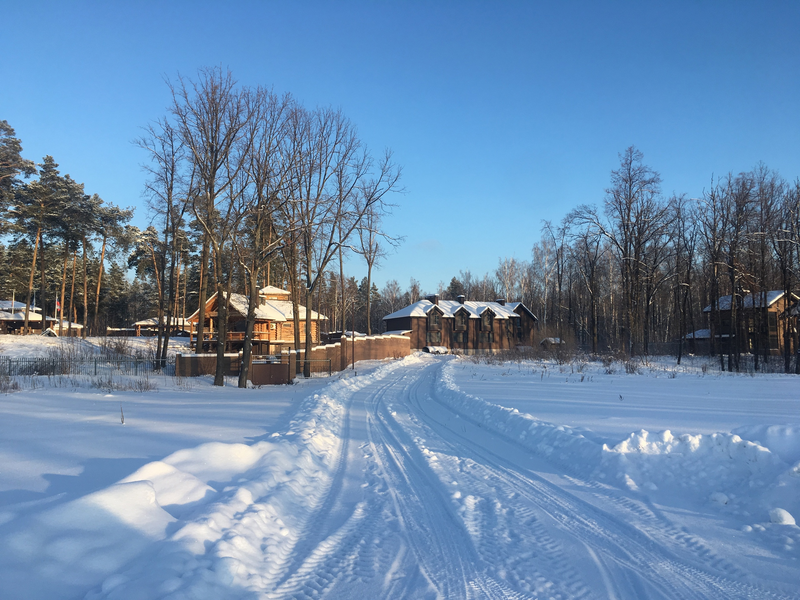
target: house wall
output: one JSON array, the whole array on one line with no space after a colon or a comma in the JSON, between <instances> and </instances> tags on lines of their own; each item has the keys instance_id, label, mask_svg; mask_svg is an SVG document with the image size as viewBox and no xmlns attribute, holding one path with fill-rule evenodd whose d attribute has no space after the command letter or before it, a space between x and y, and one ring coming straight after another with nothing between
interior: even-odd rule
<instances>
[{"instance_id":1,"label":"house wall","mask_svg":"<svg viewBox=\"0 0 800 600\"><path fill-rule=\"evenodd\" d=\"M769 355L782 355L784 351L784 336L786 329L789 324L786 318L781 318L788 307L788 302L786 298L781 298L766 309L766 324L762 315L756 315L763 309L742 309L740 317L740 325L739 338L744 340L739 349L743 353L753 352L757 350L762 355L767 347ZM713 327L717 336L721 335L728 336L733 329L732 320L732 311L723 309L720 313L720 326L718 331L714 310L706 313L708 326ZM717 351L724 354L730 352L729 337L717 338Z\"/></svg>"},{"instance_id":2,"label":"house wall","mask_svg":"<svg viewBox=\"0 0 800 600\"><path fill-rule=\"evenodd\" d=\"M429 330L427 317L404 317L385 321L387 330L410 330L410 348L415 349L422 349L427 346L442 346L469 354L476 353L487 353L513 349L520 345L533 346L536 322L523 310L520 316L521 336L513 329L513 319L494 319L491 341L484 340L481 334L481 320L472 318L467 320L467 328L464 332L464 341L456 341L456 319L448 317L441 318L439 329ZM438 342L427 334L436 331L440 334Z\"/></svg>"}]
</instances>

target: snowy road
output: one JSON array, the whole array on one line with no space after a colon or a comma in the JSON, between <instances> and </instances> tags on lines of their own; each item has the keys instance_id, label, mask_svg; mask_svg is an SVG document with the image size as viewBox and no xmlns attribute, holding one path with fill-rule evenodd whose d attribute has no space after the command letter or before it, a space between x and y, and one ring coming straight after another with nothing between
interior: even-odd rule
<instances>
[{"instance_id":1,"label":"snowy road","mask_svg":"<svg viewBox=\"0 0 800 600\"><path fill-rule=\"evenodd\" d=\"M370 561L369 545L379 541L392 560L375 561L375 576L383 587L375 590L374 597L422 597L427 590L432 597L455 598L761 598L790 596L748 582L748 575L739 567L720 558L700 540L676 528L653 509L605 486L555 475L551 466L539 463L524 449L459 416L437 399L435 381L441 374L441 362L434 359L433 364L408 370L399 377L362 390L353 399L348 416L347 457L340 468L328 502L353 515L360 499L377 524L355 534L353 565ZM389 586L392 574L401 574L402 591ZM334 521L321 514L320 523L330 526ZM536 473L550 473L550 481ZM328 530L319 539L336 533ZM580 495L568 490L581 489ZM418 572L422 577L407 577Z\"/></svg>"},{"instance_id":2,"label":"snowy road","mask_svg":"<svg viewBox=\"0 0 800 600\"><path fill-rule=\"evenodd\" d=\"M796 567L783 568L777 581L764 576L744 552L738 561L678 523L643 495L577 475L550 458L487 426L488 421L460 414L442 392L441 381L448 359L418 356L379 368L368 376L337 382L302 406L289 429L255 444L208 445L180 452L147 466L106 494L130 494L124 486L151 485L159 513L141 517L166 532L115 567L108 567L111 553L107 551L97 567L113 570L86 598L447 598L676 599L797 598Z\"/></svg>"}]
</instances>

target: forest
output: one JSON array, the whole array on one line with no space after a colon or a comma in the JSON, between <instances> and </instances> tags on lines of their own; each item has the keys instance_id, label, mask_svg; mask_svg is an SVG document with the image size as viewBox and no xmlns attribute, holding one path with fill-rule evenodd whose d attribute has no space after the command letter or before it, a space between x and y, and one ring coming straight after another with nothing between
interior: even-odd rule
<instances>
[{"instance_id":1,"label":"forest","mask_svg":"<svg viewBox=\"0 0 800 600\"><path fill-rule=\"evenodd\" d=\"M252 332L258 289L269 284L292 291L291 302L308 306L329 317L328 329L382 332L382 317L433 292L446 299L491 300L502 298L524 302L539 317L539 335L556 337L582 351L636 356L667 352L682 355L687 334L708 327L712 329L710 353L722 355L714 343L714 321L702 313L727 294L739 299L781 289L790 297L800 289L800 181L788 181L762 163L745 172L713 176L699 197L662 194L660 175L633 145L622 152L597 205L578 205L558 223L543 222L529 260L499 257L495 272L475 275L469 268L445 276L434 290L424 290L413 278L406 287L391 279L380 289L372 280L384 257L401 244L403 237L386 231L385 224L401 189L401 170L389 150L374 156L358 135L356 127L339 109L305 107L289 94L280 95L267 88L240 86L229 71L203 68L194 79L180 77L167 83L170 102L165 114L151 122L135 142L143 151L149 226L142 230L130 224L134 212L104 201L68 175L62 175L54 158L47 155L39 165L22 157L22 144L8 123L0 120L1 297L43 307L48 315L85 325L83 335L103 335L108 327L128 327L136 320L155 316L162 325L202 309L212 293L249 295L248 333ZM784 370L799 372L797 327L784 327ZM345 274L345 265L362 260L368 274L360 281ZM172 331L159 327L157 355L164 358ZM738 356L744 349L731 344L727 369L738 368ZM297 348L311 342L297 338ZM224 325L218 333L224 343Z\"/></svg>"}]
</instances>

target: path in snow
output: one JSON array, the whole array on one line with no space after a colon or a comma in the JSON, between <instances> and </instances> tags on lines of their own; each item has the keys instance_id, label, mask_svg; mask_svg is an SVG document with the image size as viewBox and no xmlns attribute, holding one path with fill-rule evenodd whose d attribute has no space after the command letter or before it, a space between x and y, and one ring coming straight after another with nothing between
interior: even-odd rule
<instances>
[{"instance_id":1,"label":"path in snow","mask_svg":"<svg viewBox=\"0 0 800 600\"><path fill-rule=\"evenodd\" d=\"M317 461L299 449L291 457L280 443L253 448L274 457L262 474L250 459L241 458L241 473L224 478L230 481L216 501L191 514L174 511L176 534L123 573L111 577L87 598L447 598L605 598L621 599L796 598L797 589L761 580L744 557L738 564L718 554L709 543L673 524L668 516L639 496L614 487L572 476L508 438L487 430L485 423L457 413L438 391L444 359L416 357L376 371L370 380L322 402L322 409L284 435L294 439L307 428L306 445L326 449L324 422L337 430L339 441ZM177 458L164 461L186 469ZM302 464L302 477L290 475Z\"/></svg>"}]
</instances>

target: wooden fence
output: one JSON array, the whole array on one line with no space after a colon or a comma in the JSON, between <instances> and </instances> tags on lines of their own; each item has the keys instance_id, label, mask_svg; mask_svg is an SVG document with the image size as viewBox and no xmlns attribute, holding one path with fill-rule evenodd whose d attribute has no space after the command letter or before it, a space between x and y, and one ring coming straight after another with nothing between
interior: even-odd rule
<instances>
[{"instance_id":1,"label":"wooden fence","mask_svg":"<svg viewBox=\"0 0 800 600\"><path fill-rule=\"evenodd\" d=\"M401 358L410 355L410 338L402 335L391 334L350 338L344 338L340 341L312 348L307 357L304 349L285 351L279 356L271 357L254 357L249 368L249 376L254 385L283 384L292 382L297 353L300 355L299 366L301 371L304 361L310 362L312 376L329 375L334 372L343 371L360 360L381 360L389 358ZM212 354L185 355L177 354L175 372L177 376L193 376L214 374L216 367L216 355ZM225 354L225 374L233 376L239 373L241 354Z\"/></svg>"}]
</instances>

